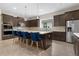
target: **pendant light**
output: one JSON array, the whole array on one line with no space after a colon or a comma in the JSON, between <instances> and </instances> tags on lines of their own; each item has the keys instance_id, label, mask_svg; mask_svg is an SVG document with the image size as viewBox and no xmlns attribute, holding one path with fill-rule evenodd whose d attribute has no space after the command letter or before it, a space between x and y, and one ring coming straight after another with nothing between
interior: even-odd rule
<instances>
[{"instance_id":1,"label":"pendant light","mask_svg":"<svg viewBox=\"0 0 79 59\"><path fill-rule=\"evenodd\" d=\"M39 19L40 18L39 15L39 3L37 3L37 17L35 18Z\"/></svg>"},{"instance_id":2,"label":"pendant light","mask_svg":"<svg viewBox=\"0 0 79 59\"><path fill-rule=\"evenodd\" d=\"M26 15L27 7L25 4L25 17L24 21L27 21Z\"/></svg>"}]
</instances>

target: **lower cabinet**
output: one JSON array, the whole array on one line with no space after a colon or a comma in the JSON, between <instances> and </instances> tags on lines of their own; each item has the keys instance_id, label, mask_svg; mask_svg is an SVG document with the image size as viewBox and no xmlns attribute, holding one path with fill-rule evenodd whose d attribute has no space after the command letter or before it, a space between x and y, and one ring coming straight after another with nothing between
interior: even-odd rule
<instances>
[{"instance_id":1,"label":"lower cabinet","mask_svg":"<svg viewBox=\"0 0 79 59\"><path fill-rule=\"evenodd\" d=\"M74 43L74 51L76 56L79 56L79 38L74 35L73 37L72 35L72 40L74 40L73 45Z\"/></svg>"},{"instance_id":2,"label":"lower cabinet","mask_svg":"<svg viewBox=\"0 0 79 59\"><path fill-rule=\"evenodd\" d=\"M53 32L53 40L64 41L66 41L66 36L65 32Z\"/></svg>"}]
</instances>

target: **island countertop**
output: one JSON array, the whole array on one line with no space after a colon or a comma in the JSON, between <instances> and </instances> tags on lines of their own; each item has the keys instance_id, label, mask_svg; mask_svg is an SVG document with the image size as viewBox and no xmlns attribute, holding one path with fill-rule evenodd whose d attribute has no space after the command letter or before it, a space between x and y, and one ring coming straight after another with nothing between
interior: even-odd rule
<instances>
[{"instance_id":1,"label":"island countertop","mask_svg":"<svg viewBox=\"0 0 79 59\"><path fill-rule=\"evenodd\" d=\"M14 31L18 31L29 32L29 33L32 32L39 32L40 34L44 34L53 32L53 30L48 30L37 27L28 27L30 28L26 27L14 27L13 29Z\"/></svg>"},{"instance_id":2,"label":"island countertop","mask_svg":"<svg viewBox=\"0 0 79 59\"><path fill-rule=\"evenodd\" d=\"M73 34L79 38L79 33L73 33Z\"/></svg>"},{"instance_id":3,"label":"island countertop","mask_svg":"<svg viewBox=\"0 0 79 59\"><path fill-rule=\"evenodd\" d=\"M13 29L14 31L18 31L29 32L39 32L40 34L44 34L54 32L54 31L61 32L65 32L65 28L63 27L54 27L51 29L45 29L37 27L28 27L30 28L26 27L14 27Z\"/></svg>"}]
</instances>

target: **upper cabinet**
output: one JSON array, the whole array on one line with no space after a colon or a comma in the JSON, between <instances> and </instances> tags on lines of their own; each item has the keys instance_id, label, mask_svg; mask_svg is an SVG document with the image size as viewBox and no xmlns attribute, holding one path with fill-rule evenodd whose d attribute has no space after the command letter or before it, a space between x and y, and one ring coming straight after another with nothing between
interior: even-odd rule
<instances>
[{"instance_id":1,"label":"upper cabinet","mask_svg":"<svg viewBox=\"0 0 79 59\"><path fill-rule=\"evenodd\" d=\"M30 20L26 21L24 21L24 18L20 17L14 17L10 15L4 14L2 14L3 24L11 24L13 26L22 26L20 25L24 23L26 27L38 27L38 23L39 19Z\"/></svg>"},{"instance_id":2,"label":"upper cabinet","mask_svg":"<svg viewBox=\"0 0 79 59\"><path fill-rule=\"evenodd\" d=\"M59 15L54 16L54 26L65 26L65 15L63 14Z\"/></svg>"},{"instance_id":3,"label":"upper cabinet","mask_svg":"<svg viewBox=\"0 0 79 59\"><path fill-rule=\"evenodd\" d=\"M39 22L38 24L39 20L40 19L35 19L33 20L29 20L24 23L26 23L26 27L38 27Z\"/></svg>"},{"instance_id":4,"label":"upper cabinet","mask_svg":"<svg viewBox=\"0 0 79 59\"><path fill-rule=\"evenodd\" d=\"M74 10L76 11L70 11L65 13L66 15L66 20L78 20L79 18L79 10Z\"/></svg>"},{"instance_id":5,"label":"upper cabinet","mask_svg":"<svg viewBox=\"0 0 79 59\"><path fill-rule=\"evenodd\" d=\"M65 12L64 14L56 15L54 17L54 26L65 26L66 22L66 21L73 20L79 20L79 10L75 10L73 11Z\"/></svg>"},{"instance_id":6,"label":"upper cabinet","mask_svg":"<svg viewBox=\"0 0 79 59\"><path fill-rule=\"evenodd\" d=\"M13 18L12 16L4 14L2 14L3 23L6 24L12 24L12 22L11 22Z\"/></svg>"},{"instance_id":7,"label":"upper cabinet","mask_svg":"<svg viewBox=\"0 0 79 59\"><path fill-rule=\"evenodd\" d=\"M19 26L17 25L21 22L24 22L24 19L20 17L14 17L10 15L4 14L2 14L3 24L11 24L13 26Z\"/></svg>"}]
</instances>

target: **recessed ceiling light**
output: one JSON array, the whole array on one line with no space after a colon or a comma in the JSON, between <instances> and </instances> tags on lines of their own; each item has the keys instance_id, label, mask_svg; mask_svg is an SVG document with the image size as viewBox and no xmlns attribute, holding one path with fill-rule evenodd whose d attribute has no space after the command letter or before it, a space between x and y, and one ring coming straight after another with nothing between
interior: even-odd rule
<instances>
[{"instance_id":1,"label":"recessed ceiling light","mask_svg":"<svg viewBox=\"0 0 79 59\"><path fill-rule=\"evenodd\" d=\"M12 8L16 10L16 7Z\"/></svg>"}]
</instances>

